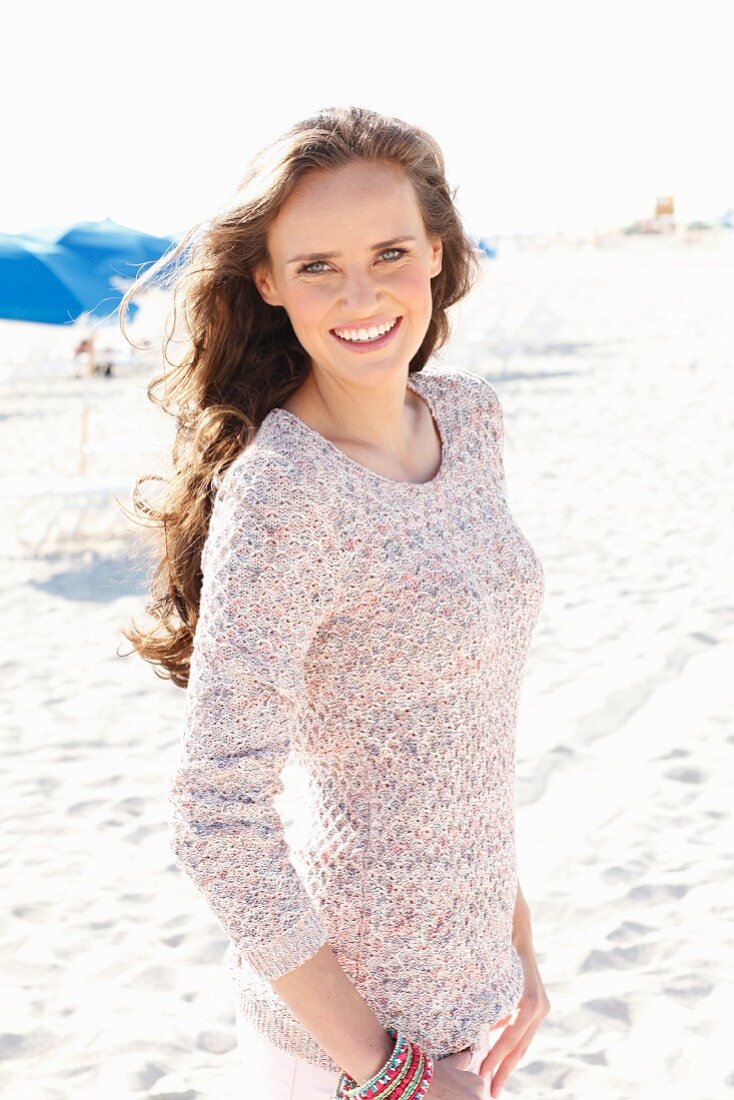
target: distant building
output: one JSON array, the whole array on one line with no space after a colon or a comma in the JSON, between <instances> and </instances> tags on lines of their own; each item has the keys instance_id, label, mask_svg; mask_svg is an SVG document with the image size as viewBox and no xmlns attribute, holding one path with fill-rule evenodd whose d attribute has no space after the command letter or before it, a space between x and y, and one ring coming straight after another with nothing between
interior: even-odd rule
<instances>
[{"instance_id":1,"label":"distant building","mask_svg":"<svg viewBox=\"0 0 734 1100\"><path fill-rule=\"evenodd\" d=\"M651 218L641 219L625 229L627 233L657 234L675 231L674 200L673 196L656 197L655 206L655 213Z\"/></svg>"},{"instance_id":2,"label":"distant building","mask_svg":"<svg viewBox=\"0 0 734 1100\"><path fill-rule=\"evenodd\" d=\"M653 221L656 228L659 232L675 231L674 200L673 196L656 197L655 212Z\"/></svg>"},{"instance_id":3,"label":"distant building","mask_svg":"<svg viewBox=\"0 0 734 1100\"><path fill-rule=\"evenodd\" d=\"M660 218L668 217L672 219L674 216L674 200L673 196L665 196L656 198L655 217Z\"/></svg>"}]
</instances>

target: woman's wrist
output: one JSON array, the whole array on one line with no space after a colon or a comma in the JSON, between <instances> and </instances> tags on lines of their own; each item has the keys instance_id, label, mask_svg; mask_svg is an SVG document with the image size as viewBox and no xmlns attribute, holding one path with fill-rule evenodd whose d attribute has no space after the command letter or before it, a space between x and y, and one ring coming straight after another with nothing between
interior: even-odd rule
<instances>
[{"instance_id":1,"label":"woman's wrist","mask_svg":"<svg viewBox=\"0 0 734 1100\"><path fill-rule=\"evenodd\" d=\"M430 1085L434 1074L434 1059L394 1024L387 1024L384 1029L392 1044L390 1055L374 1074L360 1082L352 1077L345 1070L340 1077L333 1100L377 1100L381 1097L392 1100L420 1100Z\"/></svg>"},{"instance_id":2,"label":"woman's wrist","mask_svg":"<svg viewBox=\"0 0 734 1100\"><path fill-rule=\"evenodd\" d=\"M341 965L329 944L325 943L317 952L298 967L269 981L275 992L324 1051L354 1080L362 1083L375 1075L392 1054L394 1043L385 1031L381 1020L363 998Z\"/></svg>"},{"instance_id":3,"label":"woman's wrist","mask_svg":"<svg viewBox=\"0 0 734 1100\"><path fill-rule=\"evenodd\" d=\"M344 1067L349 1075L354 1080L360 1083L366 1082L378 1073L391 1057L395 1047L395 1043L383 1028L380 1048L373 1051L365 1050L363 1058L355 1059L360 1062L352 1068Z\"/></svg>"}]
</instances>

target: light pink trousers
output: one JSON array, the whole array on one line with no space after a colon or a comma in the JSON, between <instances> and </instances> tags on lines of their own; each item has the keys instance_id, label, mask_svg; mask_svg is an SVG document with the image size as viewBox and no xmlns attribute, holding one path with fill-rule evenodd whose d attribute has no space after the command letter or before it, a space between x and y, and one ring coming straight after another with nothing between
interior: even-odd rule
<instances>
[{"instance_id":1,"label":"light pink trousers","mask_svg":"<svg viewBox=\"0 0 734 1100\"><path fill-rule=\"evenodd\" d=\"M310 1064L283 1051L263 1036L245 1019L236 1004L236 1025L238 1046L244 1069L242 1094L243 1100L257 1097L257 1100L333 1100L340 1075ZM479 1042L472 1047L472 1061L465 1069L478 1074L482 1061L501 1034L502 1028L491 1030L487 1028ZM490 1100L490 1081L484 1081L484 1099Z\"/></svg>"}]
</instances>

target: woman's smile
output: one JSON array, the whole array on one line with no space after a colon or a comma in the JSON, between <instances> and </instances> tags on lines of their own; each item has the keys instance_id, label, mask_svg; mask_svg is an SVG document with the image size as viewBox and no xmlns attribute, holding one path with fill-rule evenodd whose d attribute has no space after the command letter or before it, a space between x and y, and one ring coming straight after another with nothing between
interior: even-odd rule
<instances>
[{"instance_id":1,"label":"woman's smile","mask_svg":"<svg viewBox=\"0 0 734 1100\"><path fill-rule=\"evenodd\" d=\"M354 351L363 352L376 350L384 347L390 342L400 326L403 316L398 316L389 321L378 325L356 328L336 328L329 330L331 335L343 345Z\"/></svg>"}]
</instances>

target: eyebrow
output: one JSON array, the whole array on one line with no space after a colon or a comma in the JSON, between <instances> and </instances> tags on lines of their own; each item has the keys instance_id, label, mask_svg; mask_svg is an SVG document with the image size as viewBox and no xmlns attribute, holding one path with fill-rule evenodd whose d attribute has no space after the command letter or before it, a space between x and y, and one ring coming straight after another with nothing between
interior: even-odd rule
<instances>
[{"instance_id":1,"label":"eyebrow","mask_svg":"<svg viewBox=\"0 0 734 1100\"><path fill-rule=\"evenodd\" d=\"M322 252L305 255L299 255L287 261L288 264L304 261L314 261L338 258L341 254L338 252ZM383 249L403 241L415 241L418 239L414 236L405 235L372 245L372 250Z\"/></svg>"}]
</instances>

